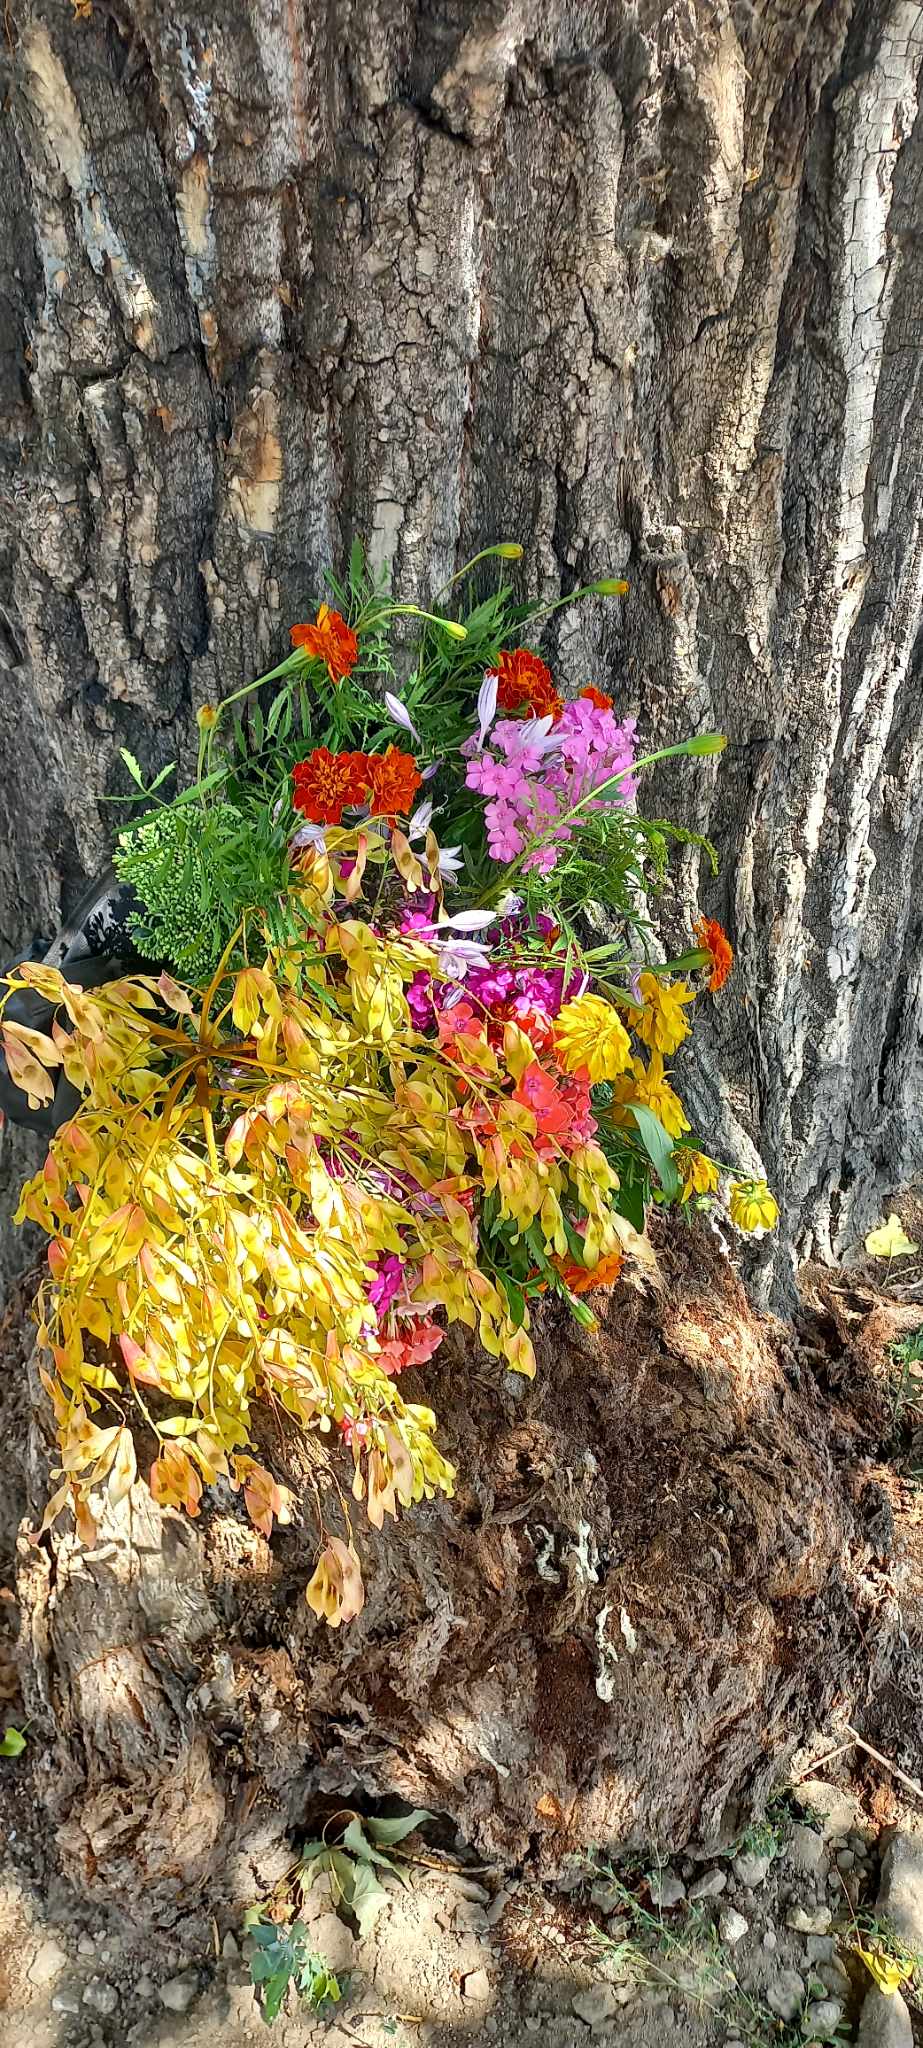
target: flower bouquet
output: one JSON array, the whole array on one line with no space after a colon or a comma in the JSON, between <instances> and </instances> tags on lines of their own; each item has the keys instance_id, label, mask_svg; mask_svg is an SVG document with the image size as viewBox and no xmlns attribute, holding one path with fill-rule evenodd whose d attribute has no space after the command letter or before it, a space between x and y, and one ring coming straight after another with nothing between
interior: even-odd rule
<instances>
[{"instance_id":1,"label":"flower bouquet","mask_svg":"<svg viewBox=\"0 0 923 2048\"><path fill-rule=\"evenodd\" d=\"M333 1485L317 1488L320 1554L306 1593L312 1609L334 1627L358 1614L364 1595L349 1502L361 1502L370 1523L454 1485L429 1406L401 1391L412 1368L415 1393L449 1323L464 1323L505 1370L535 1372L529 1318L538 1296L557 1296L585 1326L626 1265L653 1263L643 1224L652 1202L691 1210L722 1200L742 1230L771 1226L777 1212L765 1184L736 1179L695 1142L667 1064L686 1038L700 989L720 990L733 957L719 925L701 919L682 957L656 965L646 909L679 831L636 810L638 780L653 760L719 752L723 740L707 733L639 758L634 724L593 684L565 702L533 647L548 607L518 602L508 583L469 607L453 603L460 577L430 613L391 600L354 545L347 579L292 636L293 652L269 674L200 712L197 778L171 800L168 768L149 785L126 753L141 813L120 832L114 865L129 898L138 969L87 989L47 963L26 963L6 977L3 1047L10 1077L35 1111L51 1101L61 1072L77 1095L18 1211L48 1234L48 1273L36 1299L44 1381L57 1418L61 1468L44 1524L69 1507L84 1541L94 1541L96 1490L117 1502L133 1486L142 1454L157 1502L198 1514L204 1490L220 1479L238 1489L261 1531L291 1511L291 1491L258 1449L261 1411L275 1411L275 1443L325 1465ZM46 1006L47 1030L15 1020L13 1000L28 992ZM627 585L603 580L565 599L624 594ZM516 559L522 550L506 543L475 559Z\"/></svg>"}]
</instances>

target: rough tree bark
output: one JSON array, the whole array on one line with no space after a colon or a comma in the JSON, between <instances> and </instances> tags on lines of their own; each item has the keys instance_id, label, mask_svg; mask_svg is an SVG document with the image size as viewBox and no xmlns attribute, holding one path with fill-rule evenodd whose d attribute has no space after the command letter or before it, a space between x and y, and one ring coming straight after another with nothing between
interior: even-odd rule
<instances>
[{"instance_id":1,"label":"rough tree bark","mask_svg":"<svg viewBox=\"0 0 923 2048\"><path fill-rule=\"evenodd\" d=\"M108 847L123 744L150 767L188 758L190 710L279 658L288 626L357 531L415 595L437 587L486 540L520 537L528 586L550 597L603 570L629 574L630 602L558 614L551 654L564 679L611 682L652 738L718 725L731 739L720 768L664 779L660 796L718 842L722 878L713 885L690 856L664 906L665 938L684 932L700 895L738 945L737 997L711 1012L685 1091L734 1156L764 1164L784 1203L778 1291L795 1255L840 1253L923 1159L923 938L920 333L923 10L905 0L511 0L491 6L406 0L236 0L166 8L157 0L10 0L2 171L0 682L9 747L0 869L0 934L8 950L60 919ZM142 1544L116 1531L111 1574L57 1546L43 1591L39 1554L31 1559L32 1698L57 1717L71 1767L67 1854L118 1893L128 1871L110 1845L138 1831L154 1757L168 1874L187 1801L204 1815L205 1866L219 1868L231 1776L205 1755L224 1680L190 1722L183 1655L221 1619L247 1634L239 1577L222 1602L199 1542L158 1517ZM777 1601L847 1601L864 1552L823 1430L815 1470L795 1448L780 1381L765 1363L759 1418L756 1605L735 1598L739 1557L709 1625L719 1667L748 1674L709 1719L700 1661L659 1646L640 1722L624 1672L593 1756L609 1755L599 1795L627 1834L667 1779L652 1729L668 1722L675 1798L654 1816L667 1836L718 1814L825 1694L813 1668L786 1692ZM381 1593L336 1678L357 1657L355 1736L380 1739L381 1782L399 1749L402 1625L389 1659L386 1589L417 1584L418 1686L435 1679L459 1618L488 1676L502 1614L481 1615L483 1576L452 1580L440 1608L436 1579L469 1542L462 1510L430 1519L428 1542L382 1565ZM566 1751L528 1744L473 1778L466 1819L483 1842L522 1855L530 1840L522 1773L545 1772L548 1826L575 1794ZM464 1742L446 1762L455 1661L447 1662L429 1778L446 1799L476 1767ZM594 1513L616 1547L622 1466L609 1471ZM496 1665L499 1686L544 1688L527 1650ZM389 1775L415 1796L428 1778L419 1727L413 1756ZM590 1672L600 1605L567 1621ZM494 1570L498 1595L520 1569L508 1521ZM566 1728L585 1726L586 1670L562 1698ZM333 1713L334 1678L300 1698L308 1714ZM798 1479L793 1505L772 1495L779 1458ZM844 1622L837 1669L848 1691L856 1646ZM98 1674L122 1654L130 1667L110 1697ZM570 1832L587 1840L600 1816L590 1797ZM592 1419L576 1429L574 1456L594 1455ZM685 1724L695 1764L676 1779ZM115 1775L125 1791L122 1836L112 1804ZM179 1806L166 1760L183 1757ZM508 1474L503 1511L522 1504Z\"/></svg>"}]
</instances>

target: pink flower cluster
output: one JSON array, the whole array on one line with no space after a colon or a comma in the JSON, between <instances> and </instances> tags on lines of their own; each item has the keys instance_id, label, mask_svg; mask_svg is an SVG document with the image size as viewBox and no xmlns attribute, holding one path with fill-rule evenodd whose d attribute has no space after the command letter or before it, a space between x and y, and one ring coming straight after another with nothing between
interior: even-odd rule
<instances>
[{"instance_id":1,"label":"pink flower cluster","mask_svg":"<svg viewBox=\"0 0 923 2048\"><path fill-rule=\"evenodd\" d=\"M567 704L555 725L550 718L500 721L493 726L487 745L479 732L466 773L466 786L486 797L485 820L491 858L508 863L525 854L521 867L545 874L555 867L562 844L572 838L575 824L570 815L582 801L586 812L633 800L637 784L630 772L634 762L634 718L619 724L612 713L582 698ZM623 778L598 799L590 795L617 775Z\"/></svg>"}]
</instances>

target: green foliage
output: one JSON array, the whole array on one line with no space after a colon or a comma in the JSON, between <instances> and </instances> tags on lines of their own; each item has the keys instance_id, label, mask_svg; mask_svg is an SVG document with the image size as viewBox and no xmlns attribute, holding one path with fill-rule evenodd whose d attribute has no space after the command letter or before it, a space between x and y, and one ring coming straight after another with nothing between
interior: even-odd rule
<instances>
[{"instance_id":1,"label":"green foliage","mask_svg":"<svg viewBox=\"0 0 923 2048\"><path fill-rule=\"evenodd\" d=\"M923 1365L923 1326L906 1339L891 1346L891 1352L895 1362L901 1366Z\"/></svg>"},{"instance_id":2,"label":"green foliage","mask_svg":"<svg viewBox=\"0 0 923 2048\"><path fill-rule=\"evenodd\" d=\"M296 1880L304 1897L320 1873L328 1873L335 1901L356 1921L361 1936L368 1933L387 1893L379 1873L384 1872L404 1883L404 1875L387 1851L394 1847L431 1815L425 1810L414 1810L409 1815L391 1819L366 1818L353 1814L339 1831L337 1840L322 1838L310 1841L303 1848Z\"/></svg>"},{"instance_id":3,"label":"green foliage","mask_svg":"<svg viewBox=\"0 0 923 2048\"><path fill-rule=\"evenodd\" d=\"M253 1946L250 1964L251 1979L257 1988L264 2020L269 2024L277 2017L289 1983L293 1983L303 2003L316 2010L341 1999L343 1986L322 1957L311 1948L308 1928L294 1913L291 1895L296 1890L304 1901L319 1876L327 1875L335 1907L355 1922L361 1935L367 1935L386 1893L381 1872L405 1883L404 1874L389 1853L432 1814L422 1808L394 1818L365 1817L349 1811L338 1814L322 1836L306 1843L283 1891L249 1910L243 1924Z\"/></svg>"},{"instance_id":4,"label":"green foliage","mask_svg":"<svg viewBox=\"0 0 923 2048\"><path fill-rule=\"evenodd\" d=\"M256 1988L264 2021L269 2025L277 2017L289 1984L293 1983L302 2002L312 2010L319 2010L342 1999L342 1985L323 1959L311 1948L308 1930L299 1919L288 1926L257 1920L249 1923L248 1931L253 1947L250 1963L251 1980Z\"/></svg>"},{"instance_id":5,"label":"green foliage","mask_svg":"<svg viewBox=\"0 0 923 2048\"><path fill-rule=\"evenodd\" d=\"M0 1758L13 1759L18 1758L24 1751L27 1745L26 1734L10 1724L5 1731L3 1736L0 1740Z\"/></svg>"}]
</instances>

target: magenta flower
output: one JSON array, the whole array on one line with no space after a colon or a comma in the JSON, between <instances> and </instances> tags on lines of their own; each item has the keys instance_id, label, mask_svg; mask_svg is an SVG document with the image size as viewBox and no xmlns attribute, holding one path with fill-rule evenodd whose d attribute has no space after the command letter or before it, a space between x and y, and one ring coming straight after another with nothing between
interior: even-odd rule
<instances>
[{"instance_id":1,"label":"magenta flower","mask_svg":"<svg viewBox=\"0 0 923 2048\"><path fill-rule=\"evenodd\" d=\"M380 1320L384 1316L394 1300L403 1288L405 1275L404 1262L395 1254L381 1254L376 1261L376 1274L367 1291L369 1301L376 1311Z\"/></svg>"}]
</instances>

